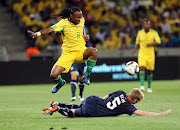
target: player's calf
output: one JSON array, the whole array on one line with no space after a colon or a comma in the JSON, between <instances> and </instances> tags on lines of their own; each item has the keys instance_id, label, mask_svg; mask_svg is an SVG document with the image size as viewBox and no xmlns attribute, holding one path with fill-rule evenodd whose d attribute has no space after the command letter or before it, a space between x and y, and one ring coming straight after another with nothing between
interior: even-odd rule
<instances>
[{"instance_id":1,"label":"player's calf","mask_svg":"<svg viewBox=\"0 0 180 130\"><path fill-rule=\"evenodd\" d=\"M72 113L71 109L65 108L61 108L57 111L60 113L65 116L69 117L73 117L73 111Z\"/></svg>"},{"instance_id":2,"label":"player's calf","mask_svg":"<svg viewBox=\"0 0 180 130\"><path fill-rule=\"evenodd\" d=\"M85 51L83 55L83 58L86 59L87 59L87 69L85 73L85 76L83 78L84 82L89 85L90 84L90 80L89 77L91 73L93 68L96 64L97 60L97 49L90 47L88 47Z\"/></svg>"},{"instance_id":3,"label":"player's calf","mask_svg":"<svg viewBox=\"0 0 180 130\"><path fill-rule=\"evenodd\" d=\"M55 101L51 101L50 103L50 107L52 107L52 108L56 106L60 106L58 107L63 108L76 109L80 107L81 106L74 104L66 104Z\"/></svg>"}]
</instances>

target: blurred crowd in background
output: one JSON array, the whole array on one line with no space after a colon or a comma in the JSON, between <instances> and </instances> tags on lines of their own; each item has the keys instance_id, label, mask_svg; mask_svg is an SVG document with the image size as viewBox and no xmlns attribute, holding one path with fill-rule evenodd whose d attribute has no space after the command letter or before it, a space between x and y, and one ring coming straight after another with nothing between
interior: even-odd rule
<instances>
[{"instance_id":1,"label":"blurred crowd in background","mask_svg":"<svg viewBox=\"0 0 180 130\"><path fill-rule=\"evenodd\" d=\"M86 20L85 26L86 34L90 34L90 42L99 50L104 50L127 49L134 48L135 44L135 41L138 30L142 29L144 19L148 19L151 20L152 28L156 30L159 34L161 38L162 42L161 47L180 47L180 0L5 0L4 3L11 15L11 19L15 20L20 29L24 34L27 40L27 47L31 46L35 46L41 51L52 48L50 46L62 44L60 33L51 33L48 35L43 35L37 38L38 39L33 39L27 34L27 30L31 30L35 32L48 27L56 23L61 19L55 16L60 13L60 9L65 6L76 6L80 7Z\"/></svg>"}]
</instances>

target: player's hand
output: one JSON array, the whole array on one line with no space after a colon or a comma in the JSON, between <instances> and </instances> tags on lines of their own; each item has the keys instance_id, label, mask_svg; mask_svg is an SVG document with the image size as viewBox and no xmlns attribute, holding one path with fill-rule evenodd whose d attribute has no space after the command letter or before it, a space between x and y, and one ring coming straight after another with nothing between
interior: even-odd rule
<instances>
[{"instance_id":1,"label":"player's hand","mask_svg":"<svg viewBox=\"0 0 180 130\"><path fill-rule=\"evenodd\" d=\"M85 41L88 41L89 39L89 35L84 35L83 37Z\"/></svg>"},{"instance_id":2,"label":"player's hand","mask_svg":"<svg viewBox=\"0 0 180 130\"><path fill-rule=\"evenodd\" d=\"M154 44L152 43L150 43L145 46L150 47L154 46Z\"/></svg>"},{"instance_id":3,"label":"player's hand","mask_svg":"<svg viewBox=\"0 0 180 130\"><path fill-rule=\"evenodd\" d=\"M162 115L166 115L170 113L172 110L173 109L171 109L167 110L167 111L162 113Z\"/></svg>"},{"instance_id":4,"label":"player's hand","mask_svg":"<svg viewBox=\"0 0 180 130\"><path fill-rule=\"evenodd\" d=\"M136 51L134 49L133 54L133 56L136 56Z\"/></svg>"},{"instance_id":5,"label":"player's hand","mask_svg":"<svg viewBox=\"0 0 180 130\"><path fill-rule=\"evenodd\" d=\"M32 35L32 38L36 38L37 36L37 34L29 30L26 32Z\"/></svg>"}]
</instances>

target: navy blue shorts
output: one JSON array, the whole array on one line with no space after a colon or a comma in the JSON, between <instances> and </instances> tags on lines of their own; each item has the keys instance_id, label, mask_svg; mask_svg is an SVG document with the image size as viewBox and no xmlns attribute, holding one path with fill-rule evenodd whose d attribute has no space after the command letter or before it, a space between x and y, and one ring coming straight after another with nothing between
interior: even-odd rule
<instances>
[{"instance_id":1,"label":"navy blue shorts","mask_svg":"<svg viewBox=\"0 0 180 130\"><path fill-rule=\"evenodd\" d=\"M74 71L78 71L80 75L84 75L86 67L86 64L84 63L73 63L70 69L70 72Z\"/></svg>"},{"instance_id":2,"label":"navy blue shorts","mask_svg":"<svg viewBox=\"0 0 180 130\"><path fill-rule=\"evenodd\" d=\"M78 117L94 117L95 115L96 108L97 98L100 98L96 96L90 96L86 98L85 99L81 104L79 109L78 107L75 111L75 116Z\"/></svg>"}]
</instances>

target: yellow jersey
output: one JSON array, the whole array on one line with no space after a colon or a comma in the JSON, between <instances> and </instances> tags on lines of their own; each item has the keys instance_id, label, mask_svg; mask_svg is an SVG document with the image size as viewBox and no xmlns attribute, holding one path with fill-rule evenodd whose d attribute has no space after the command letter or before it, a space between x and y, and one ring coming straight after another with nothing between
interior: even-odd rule
<instances>
[{"instance_id":1,"label":"yellow jersey","mask_svg":"<svg viewBox=\"0 0 180 130\"><path fill-rule=\"evenodd\" d=\"M80 23L76 25L68 20L67 18L65 19L60 20L58 23L52 26L51 26L55 32L61 32L62 35L61 36L63 43L62 48L64 53L65 52L70 51L74 51L81 50L86 48L85 43L83 36L83 31L85 20L82 16Z\"/></svg>"},{"instance_id":2,"label":"yellow jersey","mask_svg":"<svg viewBox=\"0 0 180 130\"><path fill-rule=\"evenodd\" d=\"M139 56L154 56L154 46L150 47L147 47L147 44L156 42L160 44L161 42L161 40L158 34L155 30L152 29L151 28L147 34L143 28L142 30L138 31L137 37L136 40L136 44L139 44L140 47L139 52Z\"/></svg>"}]
</instances>

